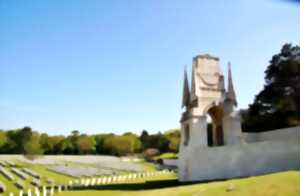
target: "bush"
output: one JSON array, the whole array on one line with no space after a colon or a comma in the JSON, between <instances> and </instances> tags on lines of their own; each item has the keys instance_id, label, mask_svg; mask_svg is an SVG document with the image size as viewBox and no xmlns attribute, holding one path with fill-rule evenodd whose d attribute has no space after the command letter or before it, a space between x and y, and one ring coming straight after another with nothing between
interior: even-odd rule
<instances>
[{"instance_id":1,"label":"bush","mask_svg":"<svg viewBox=\"0 0 300 196\"><path fill-rule=\"evenodd\" d=\"M152 161L154 157L160 154L159 150L155 148L150 148L146 149L143 153L144 159L148 161Z\"/></svg>"}]
</instances>

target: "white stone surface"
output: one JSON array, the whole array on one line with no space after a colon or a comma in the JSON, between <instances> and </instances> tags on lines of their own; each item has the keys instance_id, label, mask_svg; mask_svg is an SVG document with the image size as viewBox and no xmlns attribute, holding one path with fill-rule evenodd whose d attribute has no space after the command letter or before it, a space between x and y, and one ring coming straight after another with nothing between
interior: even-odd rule
<instances>
[{"instance_id":1,"label":"white stone surface","mask_svg":"<svg viewBox=\"0 0 300 196\"><path fill-rule=\"evenodd\" d=\"M241 129L241 119L239 114L234 112L229 115L224 116L223 119L223 129L224 141L224 145L234 145L242 143L243 139L243 137Z\"/></svg>"},{"instance_id":2,"label":"white stone surface","mask_svg":"<svg viewBox=\"0 0 300 196\"><path fill-rule=\"evenodd\" d=\"M280 129L264 132L256 133L243 133L244 140L249 143L263 141L285 141L296 140L300 140L300 126L296 126L298 127L295 127Z\"/></svg>"},{"instance_id":3,"label":"white stone surface","mask_svg":"<svg viewBox=\"0 0 300 196\"><path fill-rule=\"evenodd\" d=\"M285 142L277 141L267 141L265 142L260 142L248 144L208 148L194 148L189 157L188 157L191 162L186 163L188 169L179 175L179 181L197 181L202 180L225 179L237 177L250 176L263 174L280 171L300 169L300 142L294 141ZM197 154L197 156L193 155Z\"/></svg>"}]
</instances>

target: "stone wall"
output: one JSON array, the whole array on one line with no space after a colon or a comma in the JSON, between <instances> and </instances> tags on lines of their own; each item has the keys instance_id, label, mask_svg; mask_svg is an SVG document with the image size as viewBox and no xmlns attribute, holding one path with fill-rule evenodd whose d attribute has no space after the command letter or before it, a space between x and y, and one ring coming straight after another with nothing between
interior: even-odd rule
<instances>
[{"instance_id":1,"label":"stone wall","mask_svg":"<svg viewBox=\"0 0 300 196\"><path fill-rule=\"evenodd\" d=\"M289 141L269 141L229 146L215 147L210 148L196 147L191 149L183 155L183 160L179 161L179 180L184 182L191 181L211 180L220 179L258 175L281 171L292 170L300 170L300 142L291 140Z\"/></svg>"},{"instance_id":2,"label":"stone wall","mask_svg":"<svg viewBox=\"0 0 300 196\"><path fill-rule=\"evenodd\" d=\"M245 142L250 143L254 142L267 141L282 141L299 140L300 142L300 126L296 126L298 127L295 127L280 129L264 132L258 133L243 133L243 137L245 141Z\"/></svg>"}]
</instances>

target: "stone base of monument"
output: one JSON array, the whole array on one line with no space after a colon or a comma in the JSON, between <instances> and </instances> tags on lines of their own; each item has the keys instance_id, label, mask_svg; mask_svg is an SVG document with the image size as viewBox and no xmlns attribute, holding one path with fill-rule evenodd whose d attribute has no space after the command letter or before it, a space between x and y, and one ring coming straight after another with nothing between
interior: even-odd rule
<instances>
[{"instance_id":1,"label":"stone base of monument","mask_svg":"<svg viewBox=\"0 0 300 196\"><path fill-rule=\"evenodd\" d=\"M300 170L300 141L266 141L264 142L255 142L255 143L216 147L211 148L207 147L191 148L186 152L182 150L179 161L179 181L184 182L201 181L236 178L259 175L282 171L293 170Z\"/></svg>"}]
</instances>

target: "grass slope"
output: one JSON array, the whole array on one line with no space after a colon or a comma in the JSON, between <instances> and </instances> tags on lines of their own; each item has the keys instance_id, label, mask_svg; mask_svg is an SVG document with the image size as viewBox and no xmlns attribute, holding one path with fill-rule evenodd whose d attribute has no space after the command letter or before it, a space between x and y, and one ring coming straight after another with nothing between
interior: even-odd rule
<instances>
[{"instance_id":1,"label":"grass slope","mask_svg":"<svg viewBox=\"0 0 300 196\"><path fill-rule=\"evenodd\" d=\"M96 190L83 190L63 192L57 195L64 196L80 196L85 195L89 196L104 195L110 196L119 195L144 196L156 196L160 195L169 196L187 196L191 195L195 196L199 195L210 196L228 196L226 195L235 196L300 196L300 171L289 171L262 176L252 177L241 179L237 179L219 182L202 183L191 185L182 185L170 188L165 188L146 190L140 190L141 186L145 189L150 189L146 186L152 183L139 183L134 186L131 184L120 186L101 187ZM166 182L157 180L158 184L162 185ZM230 186L232 190L228 190Z\"/></svg>"},{"instance_id":2,"label":"grass slope","mask_svg":"<svg viewBox=\"0 0 300 196\"><path fill-rule=\"evenodd\" d=\"M75 179L70 177L53 172L49 171L46 166L38 165L34 165L26 163L21 162L17 160L10 161L16 163L20 169L25 167L26 168L30 169L38 173L42 176L41 181L45 186L48 178L50 178L54 180L56 184L64 184L68 183L69 180L73 179ZM34 187L31 183L33 178L31 176L26 180L24 180L19 177L13 173L11 171L11 167L6 167L4 168L14 176L15 180L11 181L6 179L3 175L0 174L0 181L6 186L7 190L5 194L3 195L7 195L11 192L18 196L19 191L21 190L17 188L14 184L15 182L20 181L24 183L25 187L23 190L25 193L29 189L33 190L35 188Z\"/></svg>"}]
</instances>

